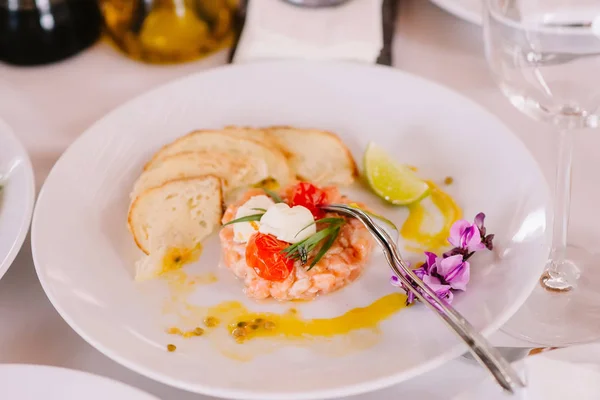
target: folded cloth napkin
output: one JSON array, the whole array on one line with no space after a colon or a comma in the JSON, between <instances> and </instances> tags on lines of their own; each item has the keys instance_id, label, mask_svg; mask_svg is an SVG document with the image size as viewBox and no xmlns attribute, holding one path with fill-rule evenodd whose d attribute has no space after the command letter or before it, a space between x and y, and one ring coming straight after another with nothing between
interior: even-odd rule
<instances>
[{"instance_id":1,"label":"folded cloth napkin","mask_svg":"<svg viewBox=\"0 0 600 400\"><path fill-rule=\"evenodd\" d=\"M346 60L369 63L379 62L385 64L391 64L391 40L395 18L395 0L350 0L337 7L306 8L295 6L283 0L249 0L246 5L242 32L232 57L232 62L239 63L259 60L285 58L294 58L314 60Z\"/></svg>"}]
</instances>

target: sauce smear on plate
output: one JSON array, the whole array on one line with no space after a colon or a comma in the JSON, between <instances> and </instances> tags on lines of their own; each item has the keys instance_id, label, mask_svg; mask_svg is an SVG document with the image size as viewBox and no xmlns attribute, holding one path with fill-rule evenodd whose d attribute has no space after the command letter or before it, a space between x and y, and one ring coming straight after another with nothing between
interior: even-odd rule
<instances>
[{"instance_id":1,"label":"sauce smear on plate","mask_svg":"<svg viewBox=\"0 0 600 400\"><path fill-rule=\"evenodd\" d=\"M431 201L437 212L432 212L420 202L409 206L409 215L402 226L400 232L403 238L415 242L422 246L428 251L435 252L449 245L447 240L452 224L462 217L462 211L451 196L439 188L432 182L427 182L430 187L430 197ZM435 217L438 212L442 218L442 225L440 229L433 232L426 230L427 226ZM420 253L421 249L414 249Z\"/></svg>"}]
</instances>

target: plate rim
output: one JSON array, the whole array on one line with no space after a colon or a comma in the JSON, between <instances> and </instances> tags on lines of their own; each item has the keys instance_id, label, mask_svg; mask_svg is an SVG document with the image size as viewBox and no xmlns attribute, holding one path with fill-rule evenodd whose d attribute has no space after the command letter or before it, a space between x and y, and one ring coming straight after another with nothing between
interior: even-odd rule
<instances>
[{"instance_id":1,"label":"plate rim","mask_svg":"<svg viewBox=\"0 0 600 400\"><path fill-rule=\"evenodd\" d=\"M229 399L264 400L311 400L328 399L361 394L382 389L397 384L434 369L464 353L467 349L466 344L460 342L439 355L409 370L393 374L366 382L331 389L304 391L299 393L281 392L260 392L245 390L217 388L203 384L192 384L171 378L155 372L143 364L120 356L117 351L103 346L80 327L59 304L44 276L44 272L36 250L36 232L38 209L37 204L33 216L31 242L33 261L40 283L48 299L59 314L75 332L96 349L112 360L141 375L170 386L195 393ZM317 68L323 66L387 71L446 92L469 103L473 107L504 128L508 137L514 141L515 146L520 146L533 162L533 166L545 190L546 203L550 206L551 196L549 185L537 161L527 146L499 117L481 104L445 85L399 69L380 65L368 65L342 61L278 60L270 60L244 64L226 64L218 67L200 71L178 78L149 89L118 105L90 125L69 146L61 155L52 168L38 195L38 205L44 201L45 191L48 180L55 173L56 169L79 141L83 140L96 125L109 118L120 109L143 98L181 83L207 74L218 73L227 69L263 68L263 66L284 66L307 64ZM504 313L498 315L495 322L481 330L481 334L486 338L496 331L514 315L534 289L537 281L532 280L528 287L524 286L522 293ZM545 242L548 252L551 241L551 224L546 223ZM538 268L541 275L544 266L542 262Z\"/></svg>"},{"instance_id":2,"label":"plate rim","mask_svg":"<svg viewBox=\"0 0 600 400\"><path fill-rule=\"evenodd\" d=\"M0 279L4 278L3 277L14 262L24 243L31 226L36 199L35 176L32 164L28 152L11 127L7 122L0 118L0 132L5 132L4 136L14 145L17 150L17 156L22 159L28 181L26 184L30 193L25 200L25 210L21 217L21 221L17 235L11 240L13 241L10 249L2 261L0 259Z\"/></svg>"},{"instance_id":3,"label":"plate rim","mask_svg":"<svg viewBox=\"0 0 600 400\"><path fill-rule=\"evenodd\" d=\"M29 369L52 371L63 374L68 374L81 377L83 376L92 380L106 383L116 387L126 388L149 400L160 400L158 397L139 388L116 379L84 370L65 367L61 366L41 364L21 363L8 363L6 364L0 364L0 372L4 369L9 369L14 368L22 370Z\"/></svg>"}]
</instances>

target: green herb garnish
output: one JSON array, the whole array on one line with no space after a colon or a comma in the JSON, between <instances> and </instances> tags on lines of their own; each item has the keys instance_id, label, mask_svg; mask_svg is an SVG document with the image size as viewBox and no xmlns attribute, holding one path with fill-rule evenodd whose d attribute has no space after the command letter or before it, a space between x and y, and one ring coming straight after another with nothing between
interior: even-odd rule
<instances>
[{"instance_id":1,"label":"green herb garnish","mask_svg":"<svg viewBox=\"0 0 600 400\"><path fill-rule=\"evenodd\" d=\"M313 260L307 270L309 270L313 268L316 264L326 253L331 247L337 238L339 234L341 228L337 227L327 239L323 244Z\"/></svg>"},{"instance_id":2,"label":"green herb garnish","mask_svg":"<svg viewBox=\"0 0 600 400\"><path fill-rule=\"evenodd\" d=\"M316 223L327 223L330 225L305 239L297 243L293 244L282 250L282 251L288 258L300 261L303 266L308 262L308 254L318 246L322 241L323 244L311 263L308 269L309 270L315 266L330 248L338 237L341 227L345 223L345 219L341 218L324 218L313 222ZM308 226L302 229L303 230L313 224L309 224Z\"/></svg>"},{"instance_id":3,"label":"green herb garnish","mask_svg":"<svg viewBox=\"0 0 600 400\"><path fill-rule=\"evenodd\" d=\"M251 210L258 211L263 212L261 213L266 213L267 210L263 208L251 208Z\"/></svg>"},{"instance_id":4,"label":"green herb garnish","mask_svg":"<svg viewBox=\"0 0 600 400\"><path fill-rule=\"evenodd\" d=\"M237 223L253 221L259 221L264 214L255 214L251 215L232 220L222 225L225 226Z\"/></svg>"},{"instance_id":5,"label":"green herb garnish","mask_svg":"<svg viewBox=\"0 0 600 400\"><path fill-rule=\"evenodd\" d=\"M310 223L301 229L294 237L296 237L302 232L306 229L315 224L320 223L343 223L345 220L342 218L338 218L333 217L329 218L323 218L319 220L314 221Z\"/></svg>"},{"instance_id":6,"label":"green herb garnish","mask_svg":"<svg viewBox=\"0 0 600 400\"><path fill-rule=\"evenodd\" d=\"M283 201L281 197L276 193L275 192L265 188L262 188L262 189L268 196L272 198L275 203L283 203Z\"/></svg>"}]
</instances>

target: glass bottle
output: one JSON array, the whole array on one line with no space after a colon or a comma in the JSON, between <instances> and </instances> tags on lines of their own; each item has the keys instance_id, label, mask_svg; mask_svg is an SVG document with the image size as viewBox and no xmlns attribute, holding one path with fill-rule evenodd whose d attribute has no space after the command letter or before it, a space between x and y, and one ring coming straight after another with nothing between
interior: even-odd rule
<instances>
[{"instance_id":1,"label":"glass bottle","mask_svg":"<svg viewBox=\"0 0 600 400\"><path fill-rule=\"evenodd\" d=\"M99 38L101 31L102 18L96 0L0 0L0 60L14 65L39 65L59 61L78 53L92 44Z\"/></svg>"},{"instance_id":2,"label":"glass bottle","mask_svg":"<svg viewBox=\"0 0 600 400\"><path fill-rule=\"evenodd\" d=\"M104 17L107 36L118 48L133 59L151 63L180 63L200 58L232 45L235 38L234 18L239 0L100 0L100 6Z\"/></svg>"}]
</instances>

